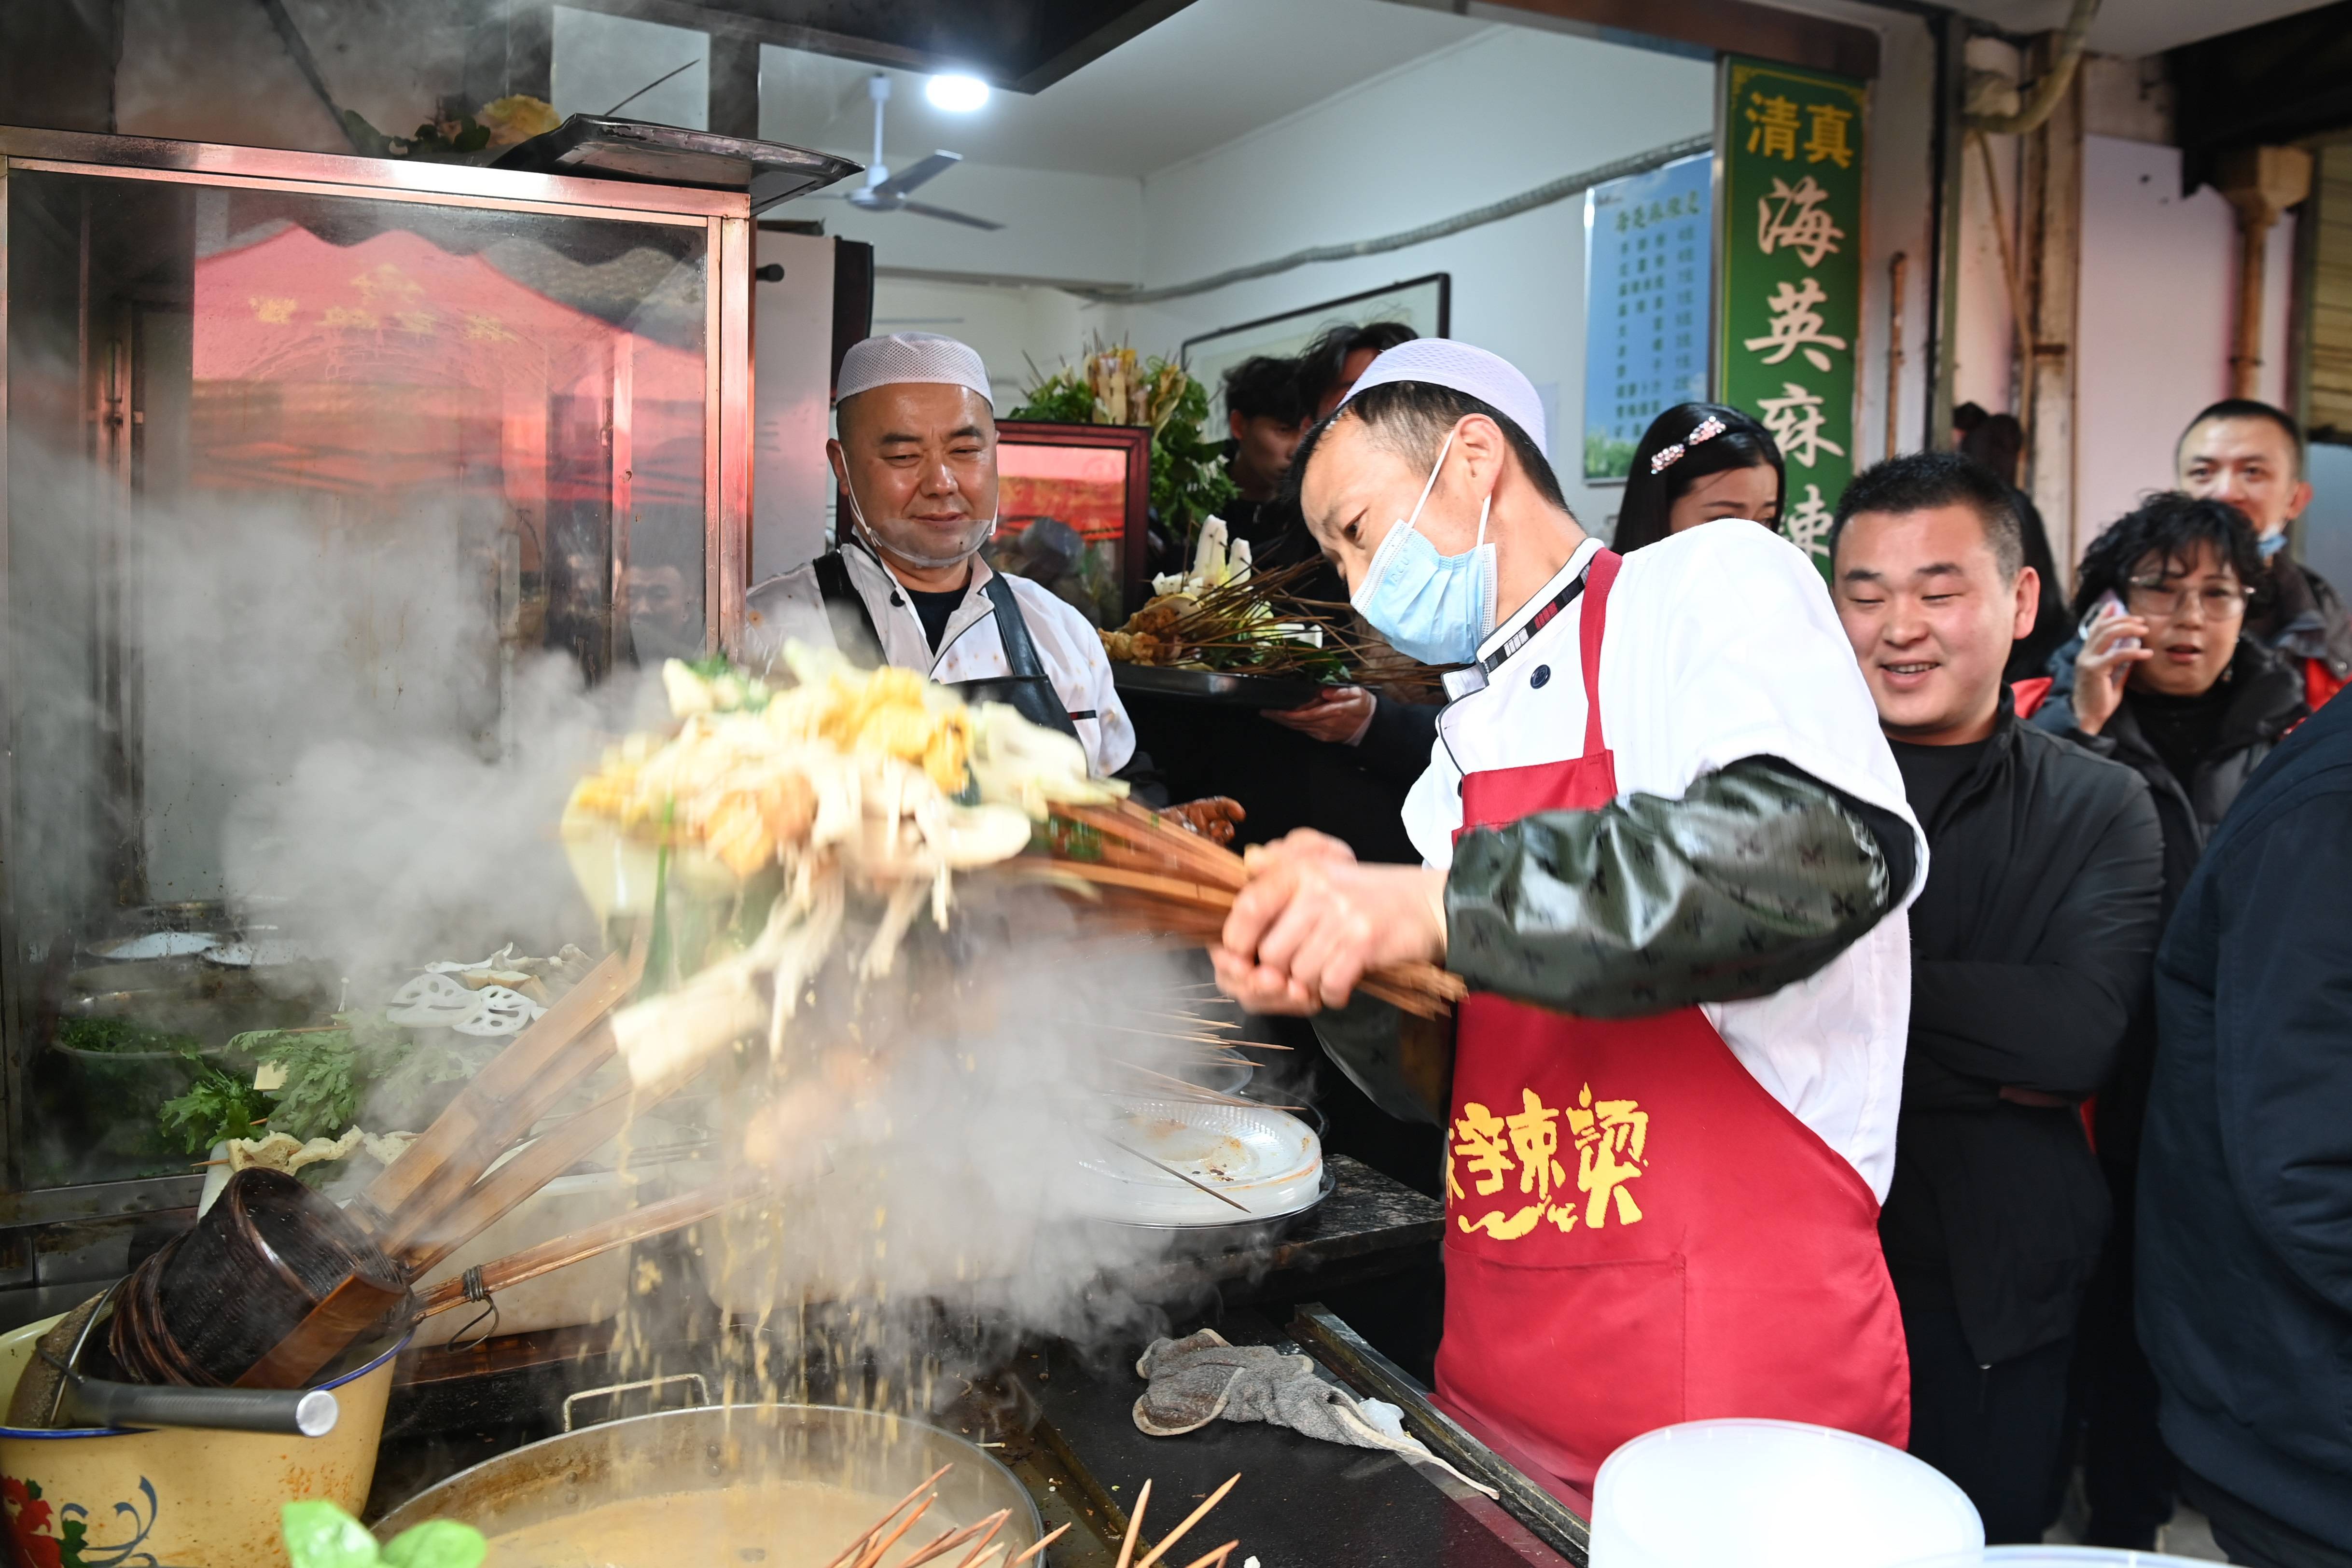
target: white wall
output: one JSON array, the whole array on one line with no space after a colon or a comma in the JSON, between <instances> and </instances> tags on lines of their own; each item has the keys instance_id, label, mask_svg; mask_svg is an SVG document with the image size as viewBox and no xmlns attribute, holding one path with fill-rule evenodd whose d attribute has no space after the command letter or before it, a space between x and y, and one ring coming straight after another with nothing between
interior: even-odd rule
<instances>
[{"instance_id":1,"label":"white wall","mask_svg":"<svg viewBox=\"0 0 2352 1568\"><path fill-rule=\"evenodd\" d=\"M2177 148L2092 135L2084 141L2082 281L2077 401L2077 558L2081 548L2147 490L2169 486L2176 438L2200 408L2228 394L2239 261L2235 217L2228 203L2209 186L2184 199L2180 193L2180 155ZM2272 230L2266 268L2263 363L2258 397L2285 406L2294 222L2291 215Z\"/></svg>"},{"instance_id":2,"label":"white wall","mask_svg":"<svg viewBox=\"0 0 2352 1568\"><path fill-rule=\"evenodd\" d=\"M1144 182L1146 284L1177 283L1305 247L1403 230L1529 189L1549 180L1709 131L1716 71L1704 61L1500 25L1400 71L1390 73ZM1101 309L1105 332L1160 351L1201 332L1442 270L1453 274L1453 334L1512 358L1547 394L1571 505L1598 524L1616 511L1617 487L1587 493L1572 482L1582 425L1583 323L1582 201L1580 197L1404 251L1308 267L1157 305Z\"/></svg>"}]
</instances>

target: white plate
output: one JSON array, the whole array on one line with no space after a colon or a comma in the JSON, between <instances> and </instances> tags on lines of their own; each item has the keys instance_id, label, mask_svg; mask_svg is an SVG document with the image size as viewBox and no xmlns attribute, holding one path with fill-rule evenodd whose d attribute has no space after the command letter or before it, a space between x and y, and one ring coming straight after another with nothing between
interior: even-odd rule
<instances>
[{"instance_id":1,"label":"white plate","mask_svg":"<svg viewBox=\"0 0 2352 1568\"><path fill-rule=\"evenodd\" d=\"M138 961L186 956L209 951L220 945L220 937L214 934L163 931L100 943L89 949L95 957L115 962Z\"/></svg>"},{"instance_id":2,"label":"white plate","mask_svg":"<svg viewBox=\"0 0 2352 1568\"><path fill-rule=\"evenodd\" d=\"M1271 1108L1173 1100L1121 1099L1078 1155L1079 1180L1073 1184L1073 1207L1089 1218L1130 1224L1222 1226L1244 1219L1234 1208L1112 1144L1110 1138L1209 1186L1240 1204L1251 1218L1273 1219L1311 1206L1318 1195L1323 1162L1318 1136L1304 1121Z\"/></svg>"}]
</instances>

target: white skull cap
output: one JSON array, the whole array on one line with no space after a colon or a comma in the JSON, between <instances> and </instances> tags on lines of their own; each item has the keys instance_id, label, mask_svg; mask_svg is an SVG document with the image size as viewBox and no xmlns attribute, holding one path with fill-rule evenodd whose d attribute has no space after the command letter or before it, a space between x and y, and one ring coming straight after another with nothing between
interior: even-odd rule
<instances>
[{"instance_id":1,"label":"white skull cap","mask_svg":"<svg viewBox=\"0 0 2352 1568\"><path fill-rule=\"evenodd\" d=\"M961 341L937 334L909 332L866 338L850 346L844 357L835 391L835 402L883 385L904 383L931 383L966 387L994 407L985 366L977 351Z\"/></svg>"},{"instance_id":2,"label":"white skull cap","mask_svg":"<svg viewBox=\"0 0 2352 1568\"><path fill-rule=\"evenodd\" d=\"M1446 387L1484 402L1510 418L1549 459L1548 429L1542 402L1530 381L1512 364L1494 353L1462 341L1438 338L1423 338L1406 341L1380 354L1352 386L1341 406L1371 387L1388 383L1413 382Z\"/></svg>"}]
</instances>

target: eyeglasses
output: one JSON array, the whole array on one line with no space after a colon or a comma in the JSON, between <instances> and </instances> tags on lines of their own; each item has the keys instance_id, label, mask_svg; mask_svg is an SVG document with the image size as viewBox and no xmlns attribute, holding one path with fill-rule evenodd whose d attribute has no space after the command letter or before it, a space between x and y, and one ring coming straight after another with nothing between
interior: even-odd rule
<instances>
[{"instance_id":1,"label":"eyeglasses","mask_svg":"<svg viewBox=\"0 0 2352 1568\"><path fill-rule=\"evenodd\" d=\"M2157 619L2177 619L2189 597L2196 598L2204 619L2227 622L2243 616L2253 590L2234 584L2210 583L2194 590L2168 584L2160 578L2129 579L2126 583L2128 608L2135 613Z\"/></svg>"}]
</instances>

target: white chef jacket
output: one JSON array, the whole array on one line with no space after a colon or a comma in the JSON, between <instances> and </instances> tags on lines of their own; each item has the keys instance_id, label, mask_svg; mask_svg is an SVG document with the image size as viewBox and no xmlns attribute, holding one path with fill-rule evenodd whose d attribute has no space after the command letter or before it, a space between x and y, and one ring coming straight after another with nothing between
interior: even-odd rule
<instances>
[{"instance_id":1,"label":"white chef jacket","mask_svg":"<svg viewBox=\"0 0 2352 1568\"><path fill-rule=\"evenodd\" d=\"M966 594L950 617L936 655L913 603L881 560L859 542L845 540L840 553L883 644L883 657L892 666L912 669L942 685L1011 675L991 601L981 590L993 570L976 556ZM1038 584L1014 575L1008 579L1037 654L1038 664L1066 705L1096 775L1108 777L1128 764L1136 747L1134 728L1118 696L1098 634L1082 614ZM745 653L753 668L774 662L789 640L824 649L837 645L813 565L809 564L756 585L747 596Z\"/></svg>"},{"instance_id":2,"label":"white chef jacket","mask_svg":"<svg viewBox=\"0 0 2352 1568\"><path fill-rule=\"evenodd\" d=\"M1814 977L1760 998L1704 1005L1703 1010L1735 1055L1765 1089L1853 1166L1883 1203L1891 1181L1911 990L1906 909L1926 881L1927 852L1864 682L1819 573L1803 553L1768 529L1742 519L1705 523L1627 555L1608 600L1599 674L1604 731L1620 793L1680 798L1698 776L1750 757L1776 757L1840 791L1903 818L1916 835L1917 869L1898 906ZM1462 823L1461 773L1559 761L1582 755L1587 716L1579 635L1587 596L1580 595L1491 674L1489 685L1444 711L1430 766L1410 792L1404 811L1406 830L1430 866L1450 867L1453 836ZM1480 646L1487 658L1584 570L1600 543L1587 540L1560 572Z\"/></svg>"}]
</instances>

